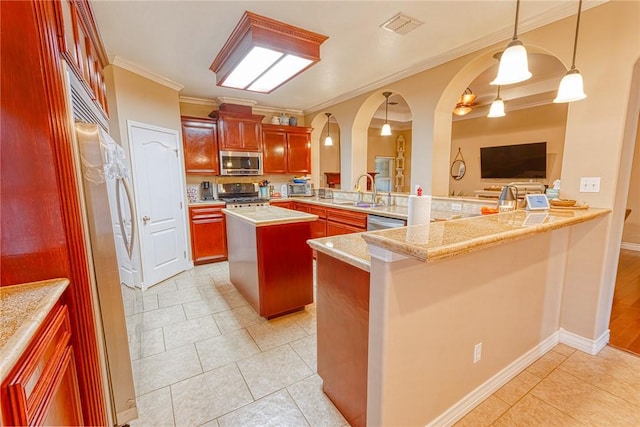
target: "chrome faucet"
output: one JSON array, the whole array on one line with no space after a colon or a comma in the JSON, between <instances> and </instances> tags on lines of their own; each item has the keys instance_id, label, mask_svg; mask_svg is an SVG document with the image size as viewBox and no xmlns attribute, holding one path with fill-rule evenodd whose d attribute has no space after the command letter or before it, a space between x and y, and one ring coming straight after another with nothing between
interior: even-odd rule
<instances>
[{"instance_id":1,"label":"chrome faucet","mask_svg":"<svg viewBox=\"0 0 640 427\"><path fill-rule=\"evenodd\" d=\"M366 173L359 176L356 181L356 187L358 190L358 203L362 202L362 191L359 190L359 182L362 177L366 177L370 180L371 184L372 192L372 203L376 203L377 199L377 192L375 182L375 178L369 174L367 173Z\"/></svg>"}]
</instances>

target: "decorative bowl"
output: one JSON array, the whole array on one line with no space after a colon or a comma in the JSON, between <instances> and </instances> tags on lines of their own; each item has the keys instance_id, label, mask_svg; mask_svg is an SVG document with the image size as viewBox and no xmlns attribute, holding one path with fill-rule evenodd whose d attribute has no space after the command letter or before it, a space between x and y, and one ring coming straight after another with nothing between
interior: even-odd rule
<instances>
[{"instance_id":1,"label":"decorative bowl","mask_svg":"<svg viewBox=\"0 0 640 427\"><path fill-rule=\"evenodd\" d=\"M576 200L562 199L554 199L550 200L550 206L566 207L570 207L575 205L576 204Z\"/></svg>"}]
</instances>

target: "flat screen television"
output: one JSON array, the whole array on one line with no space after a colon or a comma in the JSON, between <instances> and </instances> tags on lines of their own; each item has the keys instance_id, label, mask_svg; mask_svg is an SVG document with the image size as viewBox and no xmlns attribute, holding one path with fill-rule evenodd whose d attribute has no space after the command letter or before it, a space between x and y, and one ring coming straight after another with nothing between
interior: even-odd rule
<instances>
[{"instance_id":1,"label":"flat screen television","mask_svg":"<svg viewBox=\"0 0 640 427\"><path fill-rule=\"evenodd\" d=\"M480 147L481 178L524 178L528 179L541 178L546 178L546 142L539 142L523 144L502 146L484 147Z\"/></svg>"}]
</instances>

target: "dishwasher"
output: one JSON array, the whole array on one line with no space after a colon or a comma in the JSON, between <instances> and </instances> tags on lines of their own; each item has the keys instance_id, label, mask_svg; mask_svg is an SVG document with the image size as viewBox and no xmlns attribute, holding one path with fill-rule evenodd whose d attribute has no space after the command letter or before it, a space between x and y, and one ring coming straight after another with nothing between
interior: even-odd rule
<instances>
[{"instance_id":1,"label":"dishwasher","mask_svg":"<svg viewBox=\"0 0 640 427\"><path fill-rule=\"evenodd\" d=\"M391 218L386 217L382 216L369 214L367 217L367 231L379 230L392 228L403 227L406 225L406 221L401 219Z\"/></svg>"}]
</instances>

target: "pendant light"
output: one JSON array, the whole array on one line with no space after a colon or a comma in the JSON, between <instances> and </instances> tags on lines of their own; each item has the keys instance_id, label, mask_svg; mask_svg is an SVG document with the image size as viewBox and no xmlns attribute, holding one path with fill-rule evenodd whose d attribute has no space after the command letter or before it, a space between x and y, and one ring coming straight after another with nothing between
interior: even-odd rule
<instances>
[{"instance_id":1,"label":"pendant light","mask_svg":"<svg viewBox=\"0 0 640 427\"><path fill-rule=\"evenodd\" d=\"M327 135L324 141L324 146L333 146L333 142L331 137L330 134L330 120L331 113L328 113L328 112L324 114L327 116Z\"/></svg>"},{"instance_id":2,"label":"pendant light","mask_svg":"<svg viewBox=\"0 0 640 427\"><path fill-rule=\"evenodd\" d=\"M490 109L489 113L486 117L492 118L505 116L504 106L504 102L500 96L500 86L498 86L498 91L497 96L492 103Z\"/></svg>"},{"instance_id":3,"label":"pendant light","mask_svg":"<svg viewBox=\"0 0 640 427\"><path fill-rule=\"evenodd\" d=\"M517 39L518 20L520 0L517 0L515 23L513 39L508 45L501 57L497 76L490 84L495 85L503 85L512 84L524 81L528 79L532 76L528 68L527 52L522 42Z\"/></svg>"},{"instance_id":4,"label":"pendant light","mask_svg":"<svg viewBox=\"0 0 640 427\"><path fill-rule=\"evenodd\" d=\"M583 88L583 80L581 74L575 67L575 62L577 46L579 28L581 12L582 0L579 0L579 4L577 17L573 53L571 68L562 79L560 83L557 96L553 102L556 103L567 103L587 98Z\"/></svg>"},{"instance_id":5,"label":"pendant light","mask_svg":"<svg viewBox=\"0 0 640 427\"><path fill-rule=\"evenodd\" d=\"M388 123L388 112L389 96L393 93L389 92L384 92L383 95L386 99L385 104L385 122L383 126L382 127L380 135L383 136L388 136L392 135L390 126Z\"/></svg>"}]
</instances>

